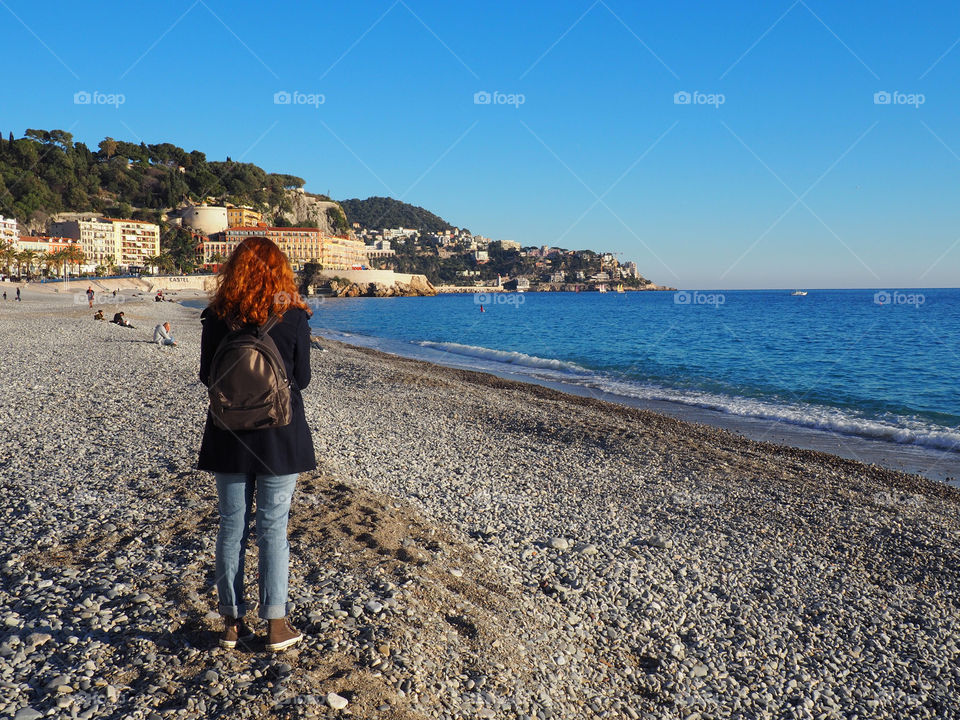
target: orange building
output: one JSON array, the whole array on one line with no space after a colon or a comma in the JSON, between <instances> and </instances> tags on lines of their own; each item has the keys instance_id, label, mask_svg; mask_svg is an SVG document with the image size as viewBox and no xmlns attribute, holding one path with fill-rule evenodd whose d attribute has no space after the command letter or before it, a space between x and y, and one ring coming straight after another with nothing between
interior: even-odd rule
<instances>
[{"instance_id":1,"label":"orange building","mask_svg":"<svg viewBox=\"0 0 960 720\"><path fill-rule=\"evenodd\" d=\"M317 263L330 270L349 269L366 264L365 246L360 240L326 235L316 228L290 227L241 226L228 229L210 236L209 241L202 243L203 264L211 268L230 255L239 243L250 236L264 236L274 241L289 260L294 270L300 270L306 263Z\"/></svg>"}]
</instances>

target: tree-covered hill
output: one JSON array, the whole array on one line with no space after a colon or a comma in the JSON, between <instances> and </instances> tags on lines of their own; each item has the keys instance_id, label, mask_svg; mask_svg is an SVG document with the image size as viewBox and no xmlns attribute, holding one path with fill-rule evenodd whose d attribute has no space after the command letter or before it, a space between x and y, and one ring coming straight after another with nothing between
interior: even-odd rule
<instances>
[{"instance_id":1,"label":"tree-covered hill","mask_svg":"<svg viewBox=\"0 0 960 720\"><path fill-rule=\"evenodd\" d=\"M0 214L17 218L26 227L41 228L50 214L65 211L130 214L132 208L140 208L143 219L154 219L155 210L174 207L184 201L201 201L208 197L268 211L286 205L285 189L303 187L304 179L295 176L267 172L254 164L234 162L228 157L224 162L208 161L204 153L196 150L188 151L169 143L137 144L105 138L94 151L65 131L28 129L22 138L14 139L12 131L5 140L0 134Z\"/></svg>"},{"instance_id":2,"label":"tree-covered hill","mask_svg":"<svg viewBox=\"0 0 960 720\"><path fill-rule=\"evenodd\" d=\"M349 223L359 223L362 228L374 230L402 227L416 229L426 233L431 233L449 229L451 225L436 215L421 207L412 205L387 197L371 197L364 200L356 199L343 200L339 202L345 212Z\"/></svg>"}]
</instances>

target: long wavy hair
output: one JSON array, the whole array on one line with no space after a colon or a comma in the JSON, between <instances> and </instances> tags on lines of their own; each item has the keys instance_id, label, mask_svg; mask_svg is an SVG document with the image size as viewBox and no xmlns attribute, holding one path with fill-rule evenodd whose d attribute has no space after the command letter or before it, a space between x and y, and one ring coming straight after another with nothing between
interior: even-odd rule
<instances>
[{"instance_id":1,"label":"long wavy hair","mask_svg":"<svg viewBox=\"0 0 960 720\"><path fill-rule=\"evenodd\" d=\"M217 281L217 287L209 306L212 312L231 326L265 323L271 314L281 316L292 307L299 307L312 314L297 290L292 269L287 258L274 242L265 237L253 236L247 238L240 243L220 269Z\"/></svg>"}]
</instances>

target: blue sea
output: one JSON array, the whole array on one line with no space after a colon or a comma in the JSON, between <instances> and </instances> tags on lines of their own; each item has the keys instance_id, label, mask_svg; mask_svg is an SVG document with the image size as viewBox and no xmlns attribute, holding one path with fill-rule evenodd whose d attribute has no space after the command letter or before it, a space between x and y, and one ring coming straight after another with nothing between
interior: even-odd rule
<instances>
[{"instance_id":1,"label":"blue sea","mask_svg":"<svg viewBox=\"0 0 960 720\"><path fill-rule=\"evenodd\" d=\"M665 411L690 419L734 427L752 436L834 451L858 459L883 462L915 472L948 479L960 462L960 289L919 289L915 290L812 290L805 296L794 296L789 290L681 292L470 294L417 298L368 298L315 300L311 324L319 335L402 355L539 382L576 392ZM914 458L904 466L895 459Z\"/></svg>"}]
</instances>

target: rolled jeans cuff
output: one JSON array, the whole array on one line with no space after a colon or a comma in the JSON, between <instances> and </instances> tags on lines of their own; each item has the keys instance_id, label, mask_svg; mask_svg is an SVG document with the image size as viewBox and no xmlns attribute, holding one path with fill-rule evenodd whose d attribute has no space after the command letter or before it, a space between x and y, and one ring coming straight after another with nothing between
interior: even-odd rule
<instances>
[{"instance_id":1,"label":"rolled jeans cuff","mask_svg":"<svg viewBox=\"0 0 960 720\"><path fill-rule=\"evenodd\" d=\"M242 604L240 605L218 605L218 610L221 616L236 619L242 618L246 615L248 608L246 604Z\"/></svg>"},{"instance_id":2,"label":"rolled jeans cuff","mask_svg":"<svg viewBox=\"0 0 960 720\"><path fill-rule=\"evenodd\" d=\"M280 619L288 616L293 608L293 603L288 602L282 605L265 605L260 607L258 614L261 619Z\"/></svg>"}]
</instances>

